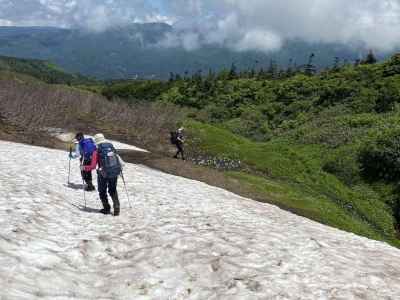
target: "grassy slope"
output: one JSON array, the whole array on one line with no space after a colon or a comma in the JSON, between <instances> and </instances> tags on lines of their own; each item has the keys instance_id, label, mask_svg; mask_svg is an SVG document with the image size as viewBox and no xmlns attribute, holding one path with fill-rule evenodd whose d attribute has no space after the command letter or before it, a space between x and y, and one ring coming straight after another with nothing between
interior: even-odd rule
<instances>
[{"instance_id":1,"label":"grassy slope","mask_svg":"<svg viewBox=\"0 0 400 300\"><path fill-rule=\"evenodd\" d=\"M59 67L54 64L47 61L38 60L30 59L24 59L16 58L12 57L0 56L0 71L14 72L31 76L48 83L69 84L90 83L93 81L83 76L78 75L70 74L66 72Z\"/></svg>"},{"instance_id":2,"label":"grassy slope","mask_svg":"<svg viewBox=\"0 0 400 300\"><path fill-rule=\"evenodd\" d=\"M201 151L216 155L238 159L251 169L251 172L227 172L227 176L237 179L245 186L265 195L266 201L271 202L294 212L322 223L371 238L386 241L394 245L400 246L400 242L396 238L396 233L393 227L394 220L388 208L376 195L372 190L365 186L350 188L333 175L323 171L322 167L329 153L327 148L316 145L301 145L282 139L266 143L257 143L237 136L225 130L196 122L189 121L186 125L197 139L196 147L200 147Z\"/></svg>"}]
</instances>

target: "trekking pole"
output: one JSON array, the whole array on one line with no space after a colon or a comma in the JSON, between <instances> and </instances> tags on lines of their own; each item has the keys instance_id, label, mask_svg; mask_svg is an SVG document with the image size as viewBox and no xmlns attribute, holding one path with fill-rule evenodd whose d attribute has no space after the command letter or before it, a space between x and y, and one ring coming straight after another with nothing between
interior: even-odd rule
<instances>
[{"instance_id":1,"label":"trekking pole","mask_svg":"<svg viewBox=\"0 0 400 300\"><path fill-rule=\"evenodd\" d=\"M84 168L84 155L82 155L82 161L81 159L80 169L82 178L83 186L83 194L85 205L85 211L86 209L86 201L85 186L85 182L83 170Z\"/></svg>"},{"instance_id":2,"label":"trekking pole","mask_svg":"<svg viewBox=\"0 0 400 300\"><path fill-rule=\"evenodd\" d=\"M121 177L123 181L125 190L127 197L130 209L131 208L132 208L131 202L129 196L129 195L126 184L122 170L121 171Z\"/></svg>"},{"instance_id":3,"label":"trekking pole","mask_svg":"<svg viewBox=\"0 0 400 300\"><path fill-rule=\"evenodd\" d=\"M68 184L70 184L70 179L71 163L72 147L72 145L70 145L69 156L69 160L68 175Z\"/></svg>"},{"instance_id":4,"label":"trekking pole","mask_svg":"<svg viewBox=\"0 0 400 300\"><path fill-rule=\"evenodd\" d=\"M87 207L86 203L86 199L85 186L85 182L83 178L82 183L83 181L83 187L84 185L83 190L83 194L85 206L85 211Z\"/></svg>"}]
</instances>

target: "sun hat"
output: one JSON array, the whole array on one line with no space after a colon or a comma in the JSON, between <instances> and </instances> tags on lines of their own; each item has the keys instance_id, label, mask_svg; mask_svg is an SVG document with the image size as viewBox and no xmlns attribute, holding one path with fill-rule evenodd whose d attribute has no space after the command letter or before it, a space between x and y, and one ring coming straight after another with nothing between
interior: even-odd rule
<instances>
[{"instance_id":1,"label":"sun hat","mask_svg":"<svg viewBox=\"0 0 400 300\"><path fill-rule=\"evenodd\" d=\"M95 135L94 138L96 144L100 144L106 142L106 140L103 134L101 133L99 133Z\"/></svg>"}]
</instances>

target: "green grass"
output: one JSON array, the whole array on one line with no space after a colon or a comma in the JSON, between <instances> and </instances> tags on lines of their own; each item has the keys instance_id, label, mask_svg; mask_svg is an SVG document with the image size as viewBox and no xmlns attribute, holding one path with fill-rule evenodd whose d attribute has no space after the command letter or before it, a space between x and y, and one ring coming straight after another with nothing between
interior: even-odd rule
<instances>
[{"instance_id":1,"label":"green grass","mask_svg":"<svg viewBox=\"0 0 400 300\"><path fill-rule=\"evenodd\" d=\"M396 238L396 233L393 226L394 220L389 208L384 202L379 199L379 194L375 192L367 185L360 185L356 187L349 187L335 176L324 171L323 166L332 150L325 146L315 145L304 145L283 139L277 139L267 143L258 143L235 135L221 128L192 121L187 121L185 125L193 136L194 144L189 146L194 150L195 147L198 151L220 157L227 157L240 160L248 168L249 172L227 172L227 176L237 179L240 183L254 191L265 196L266 201L273 203L281 207L311 219L340 229L378 240L386 241L394 245L400 246L400 242Z\"/></svg>"}]
</instances>

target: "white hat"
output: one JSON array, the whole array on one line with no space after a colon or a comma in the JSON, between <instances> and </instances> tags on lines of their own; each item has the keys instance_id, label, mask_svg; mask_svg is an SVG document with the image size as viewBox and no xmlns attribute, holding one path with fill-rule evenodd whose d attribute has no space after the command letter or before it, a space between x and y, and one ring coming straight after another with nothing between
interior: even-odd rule
<instances>
[{"instance_id":1,"label":"white hat","mask_svg":"<svg viewBox=\"0 0 400 300\"><path fill-rule=\"evenodd\" d=\"M185 129L182 127L177 130L180 132L181 132Z\"/></svg>"},{"instance_id":2,"label":"white hat","mask_svg":"<svg viewBox=\"0 0 400 300\"><path fill-rule=\"evenodd\" d=\"M103 134L101 133L99 133L95 135L94 138L96 144L100 144L106 142L106 140Z\"/></svg>"}]
</instances>

